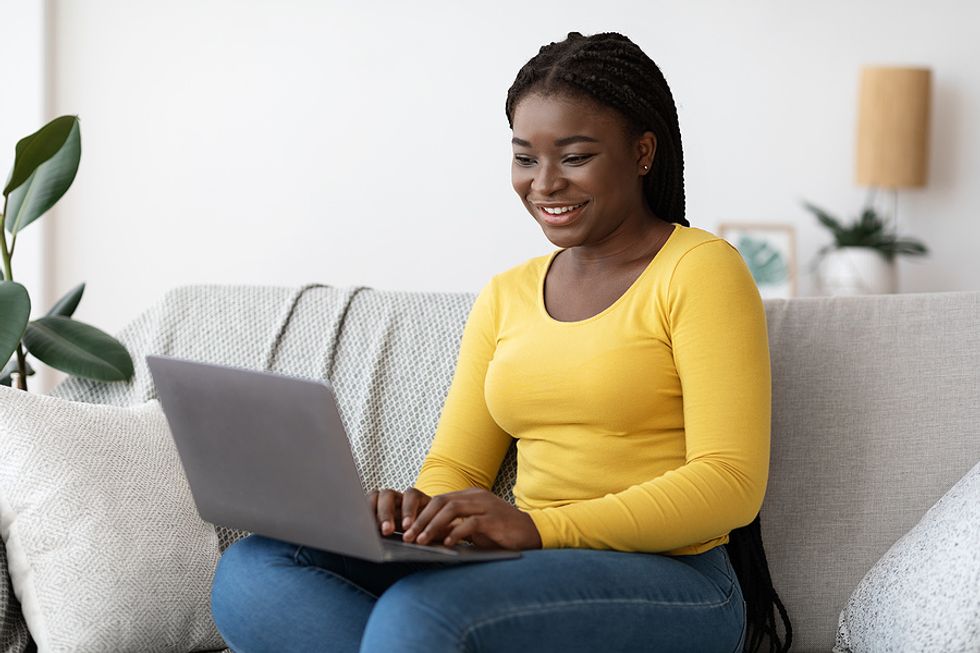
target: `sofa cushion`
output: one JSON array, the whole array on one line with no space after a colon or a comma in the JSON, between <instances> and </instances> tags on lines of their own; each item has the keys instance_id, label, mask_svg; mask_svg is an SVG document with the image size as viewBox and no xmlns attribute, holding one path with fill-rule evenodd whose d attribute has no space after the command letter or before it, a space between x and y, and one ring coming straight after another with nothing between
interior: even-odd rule
<instances>
[{"instance_id":1,"label":"sofa cushion","mask_svg":"<svg viewBox=\"0 0 980 653\"><path fill-rule=\"evenodd\" d=\"M834 653L875 651L980 651L980 463L977 464L928 510L916 526L894 543L867 573L854 591L840 615Z\"/></svg>"},{"instance_id":2,"label":"sofa cushion","mask_svg":"<svg viewBox=\"0 0 980 653\"><path fill-rule=\"evenodd\" d=\"M223 648L224 644L210 617L210 587L220 550L214 528L199 517L158 399L130 407L87 404L0 386L0 521L0 533L5 544L12 585L38 650L105 651L109 650L180 651Z\"/></svg>"}]
</instances>

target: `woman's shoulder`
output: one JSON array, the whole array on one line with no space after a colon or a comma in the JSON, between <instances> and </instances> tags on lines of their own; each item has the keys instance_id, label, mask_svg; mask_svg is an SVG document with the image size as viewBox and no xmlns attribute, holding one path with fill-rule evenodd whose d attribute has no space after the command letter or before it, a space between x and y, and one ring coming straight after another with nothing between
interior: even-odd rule
<instances>
[{"instance_id":1,"label":"woman's shoulder","mask_svg":"<svg viewBox=\"0 0 980 653\"><path fill-rule=\"evenodd\" d=\"M707 263L729 263L734 260L741 261L741 256L736 248L727 241L711 232L701 228L678 225L675 232L668 241L668 246L663 248L662 253L667 260L669 269L676 269L684 261L684 267L698 266Z\"/></svg>"},{"instance_id":2,"label":"woman's shoulder","mask_svg":"<svg viewBox=\"0 0 980 653\"><path fill-rule=\"evenodd\" d=\"M491 278L490 283L499 288L511 289L516 288L535 288L539 282L551 258L558 250L554 250L549 253L533 257L497 273Z\"/></svg>"}]
</instances>

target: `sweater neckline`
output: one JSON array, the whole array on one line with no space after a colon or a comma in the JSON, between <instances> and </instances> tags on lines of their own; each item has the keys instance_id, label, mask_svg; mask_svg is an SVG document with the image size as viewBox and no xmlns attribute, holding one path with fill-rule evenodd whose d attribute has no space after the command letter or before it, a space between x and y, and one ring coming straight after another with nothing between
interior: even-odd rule
<instances>
[{"instance_id":1,"label":"sweater neckline","mask_svg":"<svg viewBox=\"0 0 980 653\"><path fill-rule=\"evenodd\" d=\"M556 256L567 248L560 248L553 251L547 258L542 268L542 272L537 282L537 302L539 311L547 322L564 327L578 326L597 320L613 311L628 298L648 275L650 271L661 257L661 253L666 249L680 230L681 225L675 223L670 234L663 244L643 270L623 293L612 303L601 311L582 320L566 321L555 319L548 311L545 304L544 291L547 275Z\"/></svg>"}]
</instances>

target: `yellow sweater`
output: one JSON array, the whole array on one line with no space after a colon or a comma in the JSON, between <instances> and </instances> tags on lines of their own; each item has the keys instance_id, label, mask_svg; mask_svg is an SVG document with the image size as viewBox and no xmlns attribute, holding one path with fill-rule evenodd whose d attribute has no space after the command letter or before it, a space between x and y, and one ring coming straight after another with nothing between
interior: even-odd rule
<instances>
[{"instance_id":1,"label":"yellow sweater","mask_svg":"<svg viewBox=\"0 0 980 653\"><path fill-rule=\"evenodd\" d=\"M700 553L727 542L730 530L750 523L760 509L766 489L770 450L771 380L765 316L761 297L739 252L727 242L702 229L676 225L671 236L630 288L608 308L585 320L561 323L548 315L543 302L543 278L558 249L494 276L476 298L463 332L457 367L434 438L415 485L429 496L472 487L490 489L512 438L517 438L518 470L514 493L517 507L532 517L545 547L573 547L686 555Z\"/></svg>"}]
</instances>

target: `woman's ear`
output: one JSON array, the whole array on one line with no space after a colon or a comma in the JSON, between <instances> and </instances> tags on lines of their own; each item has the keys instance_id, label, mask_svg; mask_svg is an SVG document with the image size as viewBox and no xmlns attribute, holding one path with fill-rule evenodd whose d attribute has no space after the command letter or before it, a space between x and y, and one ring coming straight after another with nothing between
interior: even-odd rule
<instances>
[{"instance_id":1,"label":"woman's ear","mask_svg":"<svg viewBox=\"0 0 980 653\"><path fill-rule=\"evenodd\" d=\"M637 165L639 174L646 174L653 166L653 162L655 155L657 142L656 135L651 131L646 131L639 138L636 143Z\"/></svg>"}]
</instances>

